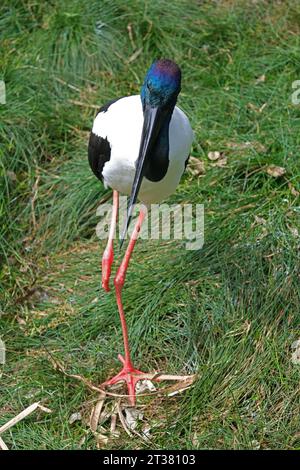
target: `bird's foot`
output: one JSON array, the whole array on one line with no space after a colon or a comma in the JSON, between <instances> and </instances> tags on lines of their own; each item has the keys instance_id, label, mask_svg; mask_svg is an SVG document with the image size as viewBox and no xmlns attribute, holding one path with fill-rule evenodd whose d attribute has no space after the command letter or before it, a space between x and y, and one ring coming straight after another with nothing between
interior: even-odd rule
<instances>
[{"instance_id":1,"label":"bird's foot","mask_svg":"<svg viewBox=\"0 0 300 470\"><path fill-rule=\"evenodd\" d=\"M124 382L127 384L128 396L131 405L134 406L136 399L136 390L135 390L137 382L145 378L145 374L139 370L134 368L131 362L126 362L124 358L119 353L118 358L122 362L123 366L122 370L118 374L112 378L104 382L101 387L104 387L114 385L120 382Z\"/></svg>"}]
</instances>

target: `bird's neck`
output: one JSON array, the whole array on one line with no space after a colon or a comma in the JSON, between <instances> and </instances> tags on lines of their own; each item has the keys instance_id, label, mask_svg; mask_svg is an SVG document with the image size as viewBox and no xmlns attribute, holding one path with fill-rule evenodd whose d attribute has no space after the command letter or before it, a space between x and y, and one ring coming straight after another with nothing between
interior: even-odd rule
<instances>
[{"instance_id":1,"label":"bird's neck","mask_svg":"<svg viewBox=\"0 0 300 470\"><path fill-rule=\"evenodd\" d=\"M149 180L153 182L157 182L163 179L167 172L169 164L169 127L174 108L174 107L167 110L165 115L163 124L159 132L155 142L151 150L151 157L147 166L144 176Z\"/></svg>"},{"instance_id":2,"label":"bird's neck","mask_svg":"<svg viewBox=\"0 0 300 470\"><path fill-rule=\"evenodd\" d=\"M169 127L174 108L174 107L165 111L164 121L162 126L158 134L156 141L154 145L154 148L159 147L161 148L165 146L169 141Z\"/></svg>"}]
</instances>

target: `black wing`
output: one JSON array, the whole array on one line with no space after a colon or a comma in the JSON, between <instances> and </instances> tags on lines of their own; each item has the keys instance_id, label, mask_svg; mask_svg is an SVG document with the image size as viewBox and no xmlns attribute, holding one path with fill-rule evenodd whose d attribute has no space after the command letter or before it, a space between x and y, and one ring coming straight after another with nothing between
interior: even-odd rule
<instances>
[{"instance_id":1,"label":"black wing","mask_svg":"<svg viewBox=\"0 0 300 470\"><path fill-rule=\"evenodd\" d=\"M91 132L88 147L88 158L90 166L93 172L97 178L103 181L102 173L104 165L110 160L111 151L111 147L108 140L97 135Z\"/></svg>"},{"instance_id":2,"label":"black wing","mask_svg":"<svg viewBox=\"0 0 300 470\"><path fill-rule=\"evenodd\" d=\"M185 161L185 170L186 170L190 157L190 153L189 155Z\"/></svg>"},{"instance_id":3,"label":"black wing","mask_svg":"<svg viewBox=\"0 0 300 470\"><path fill-rule=\"evenodd\" d=\"M111 147L109 141L105 138L98 136L91 131L88 147L88 158L91 169L98 179L103 180L102 172L105 164L107 162L110 160L111 151ZM122 98L118 98L110 101L101 107L98 113L106 113L111 105L117 101Z\"/></svg>"}]
</instances>

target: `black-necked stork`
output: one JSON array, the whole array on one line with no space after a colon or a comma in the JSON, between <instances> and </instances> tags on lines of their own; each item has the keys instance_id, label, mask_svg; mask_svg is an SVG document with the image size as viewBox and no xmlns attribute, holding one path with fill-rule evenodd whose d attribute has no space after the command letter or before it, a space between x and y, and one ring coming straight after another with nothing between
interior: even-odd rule
<instances>
[{"instance_id":1,"label":"black-necked stork","mask_svg":"<svg viewBox=\"0 0 300 470\"><path fill-rule=\"evenodd\" d=\"M193 132L187 116L175 105L181 86L181 70L172 60L164 59L155 61L147 72L140 95L129 96L111 101L101 108L94 121L89 141L88 152L89 163L94 174L107 186L113 188L113 207L111 225L107 245L102 258L102 287L109 292L109 281L113 259L113 239L115 233L118 209L118 192L130 195L125 227L121 237L121 245L125 237L137 197L145 206L162 201L174 192L185 169L193 139ZM129 348L128 335L121 295L130 258L143 221L146 214L146 209L143 205L121 264L114 279L117 303L122 327L125 354L118 356L123 365L122 371L102 385L112 385L121 381L126 381L131 404L135 404L135 387L142 373L133 366Z\"/></svg>"}]
</instances>

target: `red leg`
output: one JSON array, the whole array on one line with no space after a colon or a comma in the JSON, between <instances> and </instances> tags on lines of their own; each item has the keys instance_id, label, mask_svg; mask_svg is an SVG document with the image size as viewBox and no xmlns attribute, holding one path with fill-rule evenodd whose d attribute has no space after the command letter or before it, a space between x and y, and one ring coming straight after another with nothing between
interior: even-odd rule
<instances>
[{"instance_id":1,"label":"red leg","mask_svg":"<svg viewBox=\"0 0 300 470\"><path fill-rule=\"evenodd\" d=\"M111 222L110 230L107 245L102 258L102 286L107 292L110 291L109 285L109 281L111 273L111 268L113 261L114 254L113 251L113 241L115 233L116 227L118 208L118 192L114 190L113 193L113 206Z\"/></svg>"},{"instance_id":2,"label":"red leg","mask_svg":"<svg viewBox=\"0 0 300 470\"><path fill-rule=\"evenodd\" d=\"M144 219L146 214L143 210L141 210L139 216L122 262L117 272L114 282L119 313L121 322L124 344L125 359L122 355L117 356L123 365L123 368L119 374L104 383L103 385L111 385L124 380L127 384L131 404L135 405L135 389L136 383L140 380L138 375L143 373L142 372L134 368L131 360L128 337L128 332L122 301L122 289L124 285L126 274L130 259Z\"/></svg>"}]
</instances>

